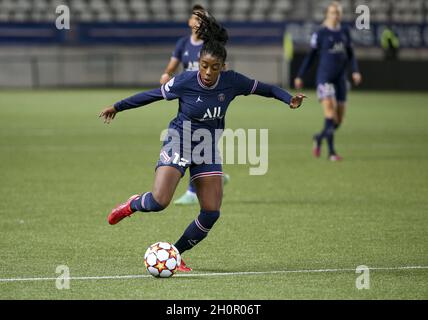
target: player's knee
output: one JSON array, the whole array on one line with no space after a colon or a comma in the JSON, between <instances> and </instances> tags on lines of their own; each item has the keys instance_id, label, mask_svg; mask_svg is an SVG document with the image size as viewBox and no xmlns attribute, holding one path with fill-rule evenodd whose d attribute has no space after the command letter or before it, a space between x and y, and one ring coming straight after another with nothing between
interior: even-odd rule
<instances>
[{"instance_id":1,"label":"player's knee","mask_svg":"<svg viewBox=\"0 0 428 320\"><path fill-rule=\"evenodd\" d=\"M222 198L220 195L214 199L210 199L210 201L206 201L207 199L202 198L201 203L201 210L204 211L212 212L219 211L221 206Z\"/></svg>"}]
</instances>

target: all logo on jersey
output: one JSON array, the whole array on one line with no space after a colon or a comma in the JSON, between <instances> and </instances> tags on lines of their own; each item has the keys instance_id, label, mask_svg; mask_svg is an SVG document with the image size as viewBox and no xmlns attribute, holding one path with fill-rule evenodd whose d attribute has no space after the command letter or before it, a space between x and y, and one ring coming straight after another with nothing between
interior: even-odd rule
<instances>
[{"instance_id":1,"label":"all logo on jersey","mask_svg":"<svg viewBox=\"0 0 428 320\"><path fill-rule=\"evenodd\" d=\"M213 110L213 112L211 112L210 108L207 108L206 112L204 115L202 120L207 120L220 119L224 117L222 116L221 115L221 107L214 107Z\"/></svg>"},{"instance_id":2,"label":"all logo on jersey","mask_svg":"<svg viewBox=\"0 0 428 320\"><path fill-rule=\"evenodd\" d=\"M186 69L188 71L195 71L199 70L199 62L197 61L190 61L189 60L188 65Z\"/></svg>"},{"instance_id":3,"label":"all logo on jersey","mask_svg":"<svg viewBox=\"0 0 428 320\"><path fill-rule=\"evenodd\" d=\"M342 42L335 42L331 48L329 50L330 53L341 53L345 52L345 50L344 43Z\"/></svg>"}]
</instances>

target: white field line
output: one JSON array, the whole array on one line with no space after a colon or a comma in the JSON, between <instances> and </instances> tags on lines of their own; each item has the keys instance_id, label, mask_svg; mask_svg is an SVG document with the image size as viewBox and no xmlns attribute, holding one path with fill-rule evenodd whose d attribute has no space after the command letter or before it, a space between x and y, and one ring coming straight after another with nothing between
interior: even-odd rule
<instances>
[{"instance_id":1,"label":"white field line","mask_svg":"<svg viewBox=\"0 0 428 320\"><path fill-rule=\"evenodd\" d=\"M318 273L351 272L356 272L356 269L352 268L340 268L336 269L325 269L291 270L265 271L255 272L233 272L211 273L180 273L175 275L174 277L181 277L185 278L190 277L201 277L224 276L234 276L257 275L282 274L293 273ZM65 278L61 277L61 280L100 280L123 279L128 279L149 278L153 276L146 274L144 275L128 275L106 276L85 276ZM369 267L369 270L384 271L396 271L405 270L428 269L428 266L403 266L399 267ZM0 279L0 282L4 282L45 281L50 281L57 280L57 277L35 277L33 278L10 278Z\"/></svg>"}]
</instances>

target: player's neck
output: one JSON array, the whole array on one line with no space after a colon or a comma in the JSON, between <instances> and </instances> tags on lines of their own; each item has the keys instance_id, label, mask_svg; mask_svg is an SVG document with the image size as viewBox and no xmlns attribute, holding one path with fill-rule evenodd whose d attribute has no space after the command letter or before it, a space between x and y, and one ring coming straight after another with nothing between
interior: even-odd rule
<instances>
[{"instance_id":1,"label":"player's neck","mask_svg":"<svg viewBox=\"0 0 428 320\"><path fill-rule=\"evenodd\" d=\"M200 39L197 35L197 34L192 32L191 39L190 37L192 45L199 45L203 43L202 39Z\"/></svg>"},{"instance_id":2,"label":"player's neck","mask_svg":"<svg viewBox=\"0 0 428 320\"><path fill-rule=\"evenodd\" d=\"M338 22L326 21L328 20L324 21L324 26L325 26L329 29L334 30L338 30L340 27L340 22Z\"/></svg>"}]
</instances>

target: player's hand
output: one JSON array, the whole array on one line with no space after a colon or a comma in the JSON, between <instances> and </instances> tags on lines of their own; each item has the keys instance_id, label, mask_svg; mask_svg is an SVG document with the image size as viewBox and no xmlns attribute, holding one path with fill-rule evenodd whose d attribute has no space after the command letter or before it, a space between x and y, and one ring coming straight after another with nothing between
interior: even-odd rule
<instances>
[{"instance_id":1,"label":"player's hand","mask_svg":"<svg viewBox=\"0 0 428 320\"><path fill-rule=\"evenodd\" d=\"M106 108L100 113L99 117L102 118L104 118L104 123L105 123L109 124L115 117L117 112L115 108L112 106Z\"/></svg>"},{"instance_id":2,"label":"player's hand","mask_svg":"<svg viewBox=\"0 0 428 320\"><path fill-rule=\"evenodd\" d=\"M162 85L168 82L171 78L170 74L166 73L164 73L163 75L162 73L160 80L160 84Z\"/></svg>"},{"instance_id":3,"label":"player's hand","mask_svg":"<svg viewBox=\"0 0 428 320\"><path fill-rule=\"evenodd\" d=\"M298 77L294 79L294 85L297 90L300 89L302 89L304 84L302 79Z\"/></svg>"},{"instance_id":4,"label":"player's hand","mask_svg":"<svg viewBox=\"0 0 428 320\"><path fill-rule=\"evenodd\" d=\"M302 94L303 93L299 93L297 94L291 98L290 104L290 108L292 109L296 109L300 107L302 103L304 98L306 98L306 95Z\"/></svg>"},{"instance_id":5,"label":"player's hand","mask_svg":"<svg viewBox=\"0 0 428 320\"><path fill-rule=\"evenodd\" d=\"M355 72L353 73L352 74L352 78L355 85L358 86L362 81L362 77L360 73L359 72Z\"/></svg>"}]
</instances>

